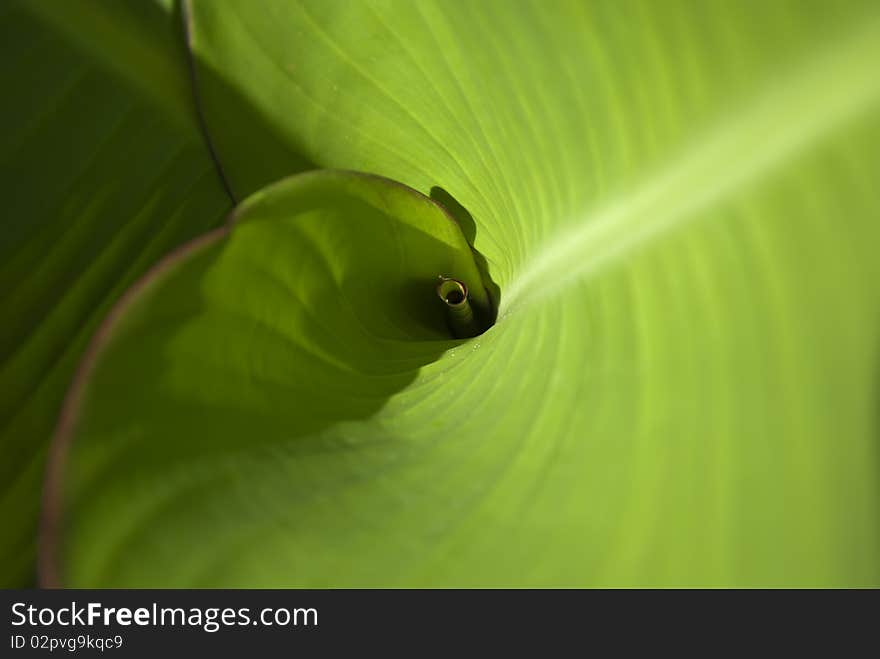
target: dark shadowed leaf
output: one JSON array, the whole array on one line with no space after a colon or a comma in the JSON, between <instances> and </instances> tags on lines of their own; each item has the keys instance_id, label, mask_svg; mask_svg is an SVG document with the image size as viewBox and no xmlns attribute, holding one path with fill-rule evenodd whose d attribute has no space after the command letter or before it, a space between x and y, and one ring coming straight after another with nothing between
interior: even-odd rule
<instances>
[{"instance_id":1,"label":"dark shadowed leaf","mask_svg":"<svg viewBox=\"0 0 880 659\"><path fill-rule=\"evenodd\" d=\"M38 510L46 449L64 392L89 336L111 303L142 272L169 249L217 223L229 204L196 126L177 23L158 5L153 3L51 2L4 2L0 11L0 85L4 91L0 110L0 192L4 204L0 256L0 452L0 517L3 521L0 545L0 586L33 583Z\"/></svg>"}]
</instances>

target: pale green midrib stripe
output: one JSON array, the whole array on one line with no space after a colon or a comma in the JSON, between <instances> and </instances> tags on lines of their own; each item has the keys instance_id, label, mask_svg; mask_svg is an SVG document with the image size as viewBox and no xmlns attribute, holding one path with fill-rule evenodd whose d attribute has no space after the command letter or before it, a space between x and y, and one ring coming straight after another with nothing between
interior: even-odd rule
<instances>
[{"instance_id":1,"label":"pale green midrib stripe","mask_svg":"<svg viewBox=\"0 0 880 659\"><path fill-rule=\"evenodd\" d=\"M812 58L802 68L776 77L762 94L743 109L734 109L713 131L698 137L673 161L643 180L641 184L623 191L573 221L541 246L507 289L502 305L501 317L516 308L548 298L574 282L593 276L650 242L679 227L708 208L732 196L785 164L850 120L860 116L880 102L880 76L876 76L876 62L880 60L880 20L873 19Z\"/></svg>"}]
</instances>

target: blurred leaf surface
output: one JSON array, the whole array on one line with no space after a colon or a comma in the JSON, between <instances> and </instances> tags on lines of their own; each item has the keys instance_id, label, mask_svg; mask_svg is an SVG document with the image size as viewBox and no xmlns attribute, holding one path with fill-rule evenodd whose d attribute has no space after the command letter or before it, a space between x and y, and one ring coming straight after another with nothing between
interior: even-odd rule
<instances>
[{"instance_id":1,"label":"blurred leaf surface","mask_svg":"<svg viewBox=\"0 0 880 659\"><path fill-rule=\"evenodd\" d=\"M155 3L35 2L5 2L0 10L0 81L4 90L0 113L0 191L4 204L0 256L0 452L0 518L4 519L0 552L0 586L33 583L38 510L46 449L64 393L90 334L111 303L151 263L174 246L218 223L229 204L196 126L178 24Z\"/></svg>"},{"instance_id":2,"label":"blurred leaf surface","mask_svg":"<svg viewBox=\"0 0 880 659\"><path fill-rule=\"evenodd\" d=\"M72 585L412 586L419 585L880 585L880 416L877 411L880 358L880 198L873 180L880 168L879 78L880 20L876 3L350 2L191 3L190 28L207 124L234 191L243 196L287 173L293 152L318 165L376 172L425 192L441 186L472 213L476 243L502 290L500 322L478 339L459 345L362 337L355 361L371 346L381 364L407 363L406 378L389 387L327 370L346 353L348 325L333 309L344 303L309 277L257 282L245 276L211 279L233 253L268 270L305 257L306 235L290 241L275 222L257 243L232 241L216 263L203 254L188 259L177 286L162 286L121 326L117 346L100 361L72 446L62 562ZM213 307L179 309L163 340L134 341L185 290L239 310L196 333ZM112 391L128 360L129 368L153 365L123 424ZM347 260L342 232L309 243L327 264ZM307 308L327 332L291 331L294 316ZM292 345L324 355L325 367L292 360ZM199 370L183 357L207 354Z\"/></svg>"}]
</instances>

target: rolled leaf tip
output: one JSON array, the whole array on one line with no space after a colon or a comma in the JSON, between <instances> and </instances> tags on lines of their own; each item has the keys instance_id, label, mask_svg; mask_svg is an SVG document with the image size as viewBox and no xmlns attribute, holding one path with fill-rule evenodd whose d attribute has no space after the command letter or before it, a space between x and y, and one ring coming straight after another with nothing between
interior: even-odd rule
<instances>
[{"instance_id":1,"label":"rolled leaf tip","mask_svg":"<svg viewBox=\"0 0 880 659\"><path fill-rule=\"evenodd\" d=\"M438 295L446 306L447 318L450 329L456 338L469 338L479 334L479 328L474 316L473 310L468 299L468 290L466 284L459 280L441 275L436 289Z\"/></svg>"}]
</instances>

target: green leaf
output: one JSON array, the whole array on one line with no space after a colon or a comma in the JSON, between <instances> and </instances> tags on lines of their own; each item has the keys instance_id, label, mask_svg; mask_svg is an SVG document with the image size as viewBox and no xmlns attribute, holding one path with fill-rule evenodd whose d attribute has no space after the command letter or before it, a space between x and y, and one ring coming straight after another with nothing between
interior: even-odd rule
<instances>
[{"instance_id":1,"label":"green leaf","mask_svg":"<svg viewBox=\"0 0 880 659\"><path fill-rule=\"evenodd\" d=\"M101 489L100 504L73 527L64 548L74 556L67 575L71 583L97 583L107 576L104 563L118 554L119 546L144 530L159 553L176 548L137 523L174 490L180 472L194 469L205 477L194 509L175 501L174 516L181 515L190 530L176 529L174 535L202 532L187 515L199 515L204 495L226 513L214 518L222 535L235 543L249 524L232 512L240 495L262 497L261 488L281 485L284 500L302 491L295 455L320 455L325 451L370 449L362 432L335 438L340 423L368 423L387 397L407 387L425 365L456 344L449 339L444 305L435 292L438 276L452 276L466 283L473 306L485 309L490 304L464 235L451 217L427 197L386 179L345 172L316 172L289 178L251 197L236 210L233 230L218 230L165 259L126 296L98 333L65 410L56 449L64 452L75 426L77 466L71 487L73 501L90 502L92 487ZM188 570L204 568L204 556L198 552L172 570L184 578ZM261 477L285 465L285 484ZM121 579L148 585L135 572ZM50 515L56 515L57 497L51 495ZM239 462L249 476L228 469ZM95 522L105 528L95 535Z\"/></svg>"},{"instance_id":2,"label":"green leaf","mask_svg":"<svg viewBox=\"0 0 880 659\"><path fill-rule=\"evenodd\" d=\"M232 187L243 196L302 163L374 172L461 203L476 223L473 241L502 290L499 323L477 339L459 344L399 336L345 319L344 271L360 262L378 218L364 212L364 237L338 225L292 237L281 220L188 255L138 294L95 363L70 433L63 502L58 560L70 585L350 586L483 585L880 585L880 495L878 391L880 197L871 177L880 169L880 77L880 14L875 3L589 3L483 2L353 3L192 3L190 29L207 127ZM373 266L411 268L391 245L359 274L370 278ZM304 225L321 227L323 210Z\"/></svg>"},{"instance_id":3,"label":"green leaf","mask_svg":"<svg viewBox=\"0 0 880 659\"><path fill-rule=\"evenodd\" d=\"M0 190L4 203L0 252L0 423L0 518L4 519L0 549L0 587L33 583L38 511L46 450L65 390L92 331L111 304L153 261L173 247L217 223L229 205L197 127L187 83L185 58L173 18L152 3L45 2L3 3L0 43L0 80L5 94L0 113L5 138L0 143Z\"/></svg>"}]
</instances>

